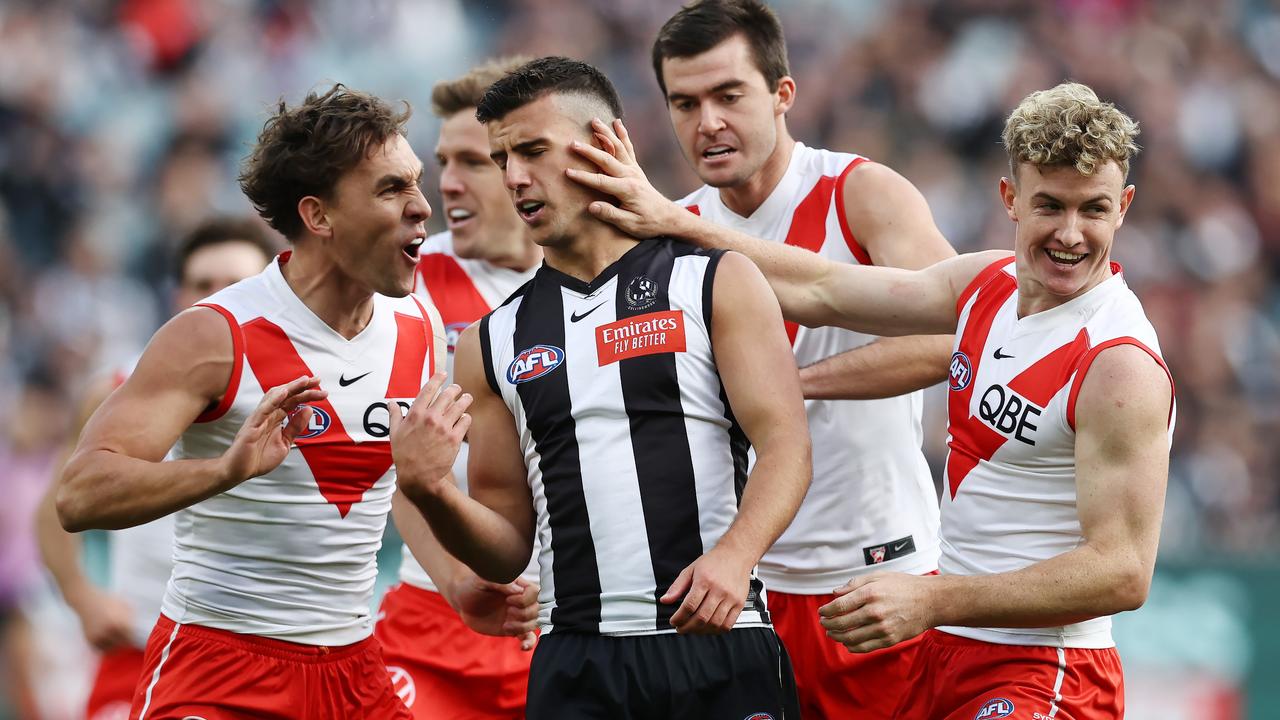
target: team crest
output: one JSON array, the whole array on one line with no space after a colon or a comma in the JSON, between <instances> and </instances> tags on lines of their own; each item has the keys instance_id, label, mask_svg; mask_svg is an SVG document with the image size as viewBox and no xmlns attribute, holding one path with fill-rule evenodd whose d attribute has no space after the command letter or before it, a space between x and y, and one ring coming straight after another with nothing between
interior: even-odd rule
<instances>
[{"instance_id":1,"label":"team crest","mask_svg":"<svg viewBox=\"0 0 1280 720\"><path fill-rule=\"evenodd\" d=\"M538 344L518 353L507 368L506 376L509 383L518 384L536 379L553 371L564 362L565 354L563 350L554 346Z\"/></svg>"},{"instance_id":2,"label":"team crest","mask_svg":"<svg viewBox=\"0 0 1280 720\"><path fill-rule=\"evenodd\" d=\"M630 310L642 310L653 306L657 302L658 288L656 283L647 277L640 275L632 279L625 290L625 302Z\"/></svg>"},{"instance_id":3,"label":"team crest","mask_svg":"<svg viewBox=\"0 0 1280 720\"><path fill-rule=\"evenodd\" d=\"M458 339L463 331L469 326L469 323L450 323L445 325L445 331L447 343L447 349L449 353L454 353Z\"/></svg>"},{"instance_id":4,"label":"team crest","mask_svg":"<svg viewBox=\"0 0 1280 720\"><path fill-rule=\"evenodd\" d=\"M310 405L305 405L313 411L310 419L304 433L300 434L297 439L309 439L320 435L327 431L332 423L332 419L327 412L318 407ZM299 406L299 409L304 406Z\"/></svg>"},{"instance_id":5,"label":"team crest","mask_svg":"<svg viewBox=\"0 0 1280 720\"><path fill-rule=\"evenodd\" d=\"M995 698L983 704L976 715L974 720L991 720L1008 717L1014 712L1015 707L1012 701L1004 698Z\"/></svg>"},{"instance_id":6,"label":"team crest","mask_svg":"<svg viewBox=\"0 0 1280 720\"><path fill-rule=\"evenodd\" d=\"M968 387L973 378L972 365L966 354L957 350L952 356L949 368L948 384L951 391L960 391Z\"/></svg>"},{"instance_id":7,"label":"team crest","mask_svg":"<svg viewBox=\"0 0 1280 720\"><path fill-rule=\"evenodd\" d=\"M884 562L887 550L887 546L881 545L870 549L869 552L872 564L879 564Z\"/></svg>"},{"instance_id":8,"label":"team crest","mask_svg":"<svg viewBox=\"0 0 1280 720\"><path fill-rule=\"evenodd\" d=\"M746 720L775 720L773 715L766 713L754 713L743 719Z\"/></svg>"},{"instance_id":9,"label":"team crest","mask_svg":"<svg viewBox=\"0 0 1280 720\"><path fill-rule=\"evenodd\" d=\"M416 687L413 678L404 668L397 666L386 666L389 675L392 683L393 689L402 702L408 707L412 708L416 700Z\"/></svg>"}]
</instances>

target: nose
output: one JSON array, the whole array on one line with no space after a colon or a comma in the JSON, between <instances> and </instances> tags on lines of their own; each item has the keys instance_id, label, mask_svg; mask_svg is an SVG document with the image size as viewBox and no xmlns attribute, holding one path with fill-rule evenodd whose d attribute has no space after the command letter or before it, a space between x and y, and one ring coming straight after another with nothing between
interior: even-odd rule
<instances>
[{"instance_id":1,"label":"nose","mask_svg":"<svg viewBox=\"0 0 1280 720\"><path fill-rule=\"evenodd\" d=\"M509 190L515 191L531 185L529 173L517 159L509 159L504 172L504 183Z\"/></svg>"},{"instance_id":2,"label":"nose","mask_svg":"<svg viewBox=\"0 0 1280 720\"><path fill-rule=\"evenodd\" d=\"M1062 223L1058 228L1055 234L1056 238L1065 248L1072 248L1084 242L1082 223L1080 216L1075 212L1070 211L1063 214L1063 219Z\"/></svg>"},{"instance_id":3,"label":"nose","mask_svg":"<svg viewBox=\"0 0 1280 720\"><path fill-rule=\"evenodd\" d=\"M465 186L462 181L459 173L456 169L456 163L446 163L441 172L440 179L440 190L443 195L451 195L456 196L465 193Z\"/></svg>"},{"instance_id":4,"label":"nose","mask_svg":"<svg viewBox=\"0 0 1280 720\"><path fill-rule=\"evenodd\" d=\"M432 209L428 201L420 188L415 187L413 195L405 207L405 217L411 222L416 223L423 222L430 218L432 214Z\"/></svg>"},{"instance_id":5,"label":"nose","mask_svg":"<svg viewBox=\"0 0 1280 720\"><path fill-rule=\"evenodd\" d=\"M704 102L700 108L699 127L698 125L699 132L705 135L712 136L725 128L725 124L719 114L718 109L714 103Z\"/></svg>"}]
</instances>

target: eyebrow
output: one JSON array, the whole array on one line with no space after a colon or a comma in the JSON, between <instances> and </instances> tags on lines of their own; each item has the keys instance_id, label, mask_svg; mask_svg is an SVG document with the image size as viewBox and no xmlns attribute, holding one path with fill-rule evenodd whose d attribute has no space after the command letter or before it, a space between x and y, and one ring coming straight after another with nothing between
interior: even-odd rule
<instances>
[{"instance_id":1,"label":"eyebrow","mask_svg":"<svg viewBox=\"0 0 1280 720\"><path fill-rule=\"evenodd\" d=\"M390 187L403 187L421 182L425 171L425 166L420 166L417 171L411 178L404 174L395 174L389 173L381 177L375 185L378 189Z\"/></svg>"},{"instance_id":2,"label":"eyebrow","mask_svg":"<svg viewBox=\"0 0 1280 720\"><path fill-rule=\"evenodd\" d=\"M709 89L706 94L715 94L742 87L746 85L745 80L733 79L721 83ZM674 101L696 99L693 95L682 93L673 93L668 94L668 101Z\"/></svg>"},{"instance_id":3,"label":"eyebrow","mask_svg":"<svg viewBox=\"0 0 1280 720\"><path fill-rule=\"evenodd\" d=\"M535 146L549 142L547 138L543 137L540 137L518 143L512 146L511 150L518 153L522 153L527 151ZM501 158L506 157L507 151L496 151L490 153L489 157L495 161Z\"/></svg>"},{"instance_id":4,"label":"eyebrow","mask_svg":"<svg viewBox=\"0 0 1280 720\"><path fill-rule=\"evenodd\" d=\"M1065 204L1062 200L1044 191L1036 192L1032 197L1033 201L1038 198L1051 201L1061 204ZM1090 204L1102 202L1110 203L1112 200L1110 196L1102 194L1084 200L1081 204Z\"/></svg>"}]
</instances>

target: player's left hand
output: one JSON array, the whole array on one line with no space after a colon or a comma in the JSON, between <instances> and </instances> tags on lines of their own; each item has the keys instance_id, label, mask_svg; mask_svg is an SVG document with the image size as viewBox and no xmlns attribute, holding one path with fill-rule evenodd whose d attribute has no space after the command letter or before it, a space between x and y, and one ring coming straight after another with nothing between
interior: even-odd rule
<instances>
[{"instance_id":1,"label":"player's left hand","mask_svg":"<svg viewBox=\"0 0 1280 720\"><path fill-rule=\"evenodd\" d=\"M488 582L468 571L456 583L450 593L452 603L466 625L478 633L494 636L511 636L520 638L522 650L528 651L533 649L537 638L536 630L539 607L538 600L539 586L520 578L511 583L503 584Z\"/></svg>"},{"instance_id":2,"label":"player's left hand","mask_svg":"<svg viewBox=\"0 0 1280 720\"><path fill-rule=\"evenodd\" d=\"M599 148L576 140L572 145L572 149L597 166L600 171L595 173L570 167L566 172L569 178L585 186L616 198L618 202L616 206L604 201L594 201L587 207L594 216L617 227L631 236L642 239L672 234L678 222L687 211L668 199L653 187L639 165L629 136L621 120L614 120L612 126L594 118L592 125L594 138Z\"/></svg>"},{"instance_id":3,"label":"player's left hand","mask_svg":"<svg viewBox=\"0 0 1280 720\"><path fill-rule=\"evenodd\" d=\"M899 573L876 573L853 579L834 591L840 597L819 608L820 622L829 637L845 646L850 652L864 653L892 646L919 635L932 627L931 615L933 578Z\"/></svg>"},{"instance_id":4,"label":"player's left hand","mask_svg":"<svg viewBox=\"0 0 1280 720\"><path fill-rule=\"evenodd\" d=\"M726 550L716 547L700 557L681 572L659 602L670 604L684 600L669 621L680 634L717 634L726 632L733 627L744 608L750 587L750 573L754 562L747 561Z\"/></svg>"}]
</instances>

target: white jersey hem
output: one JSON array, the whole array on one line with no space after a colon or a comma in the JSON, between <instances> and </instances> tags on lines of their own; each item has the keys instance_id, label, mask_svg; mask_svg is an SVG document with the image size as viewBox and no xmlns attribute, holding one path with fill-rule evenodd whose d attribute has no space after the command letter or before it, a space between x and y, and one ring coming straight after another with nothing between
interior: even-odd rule
<instances>
[{"instance_id":1,"label":"white jersey hem","mask_svg":"<svg viewBox=\"0 0 1280 720\"><path fill-rule=\"evenodd\" d=\"M1066 634L1059 628L1036 628L1032 629L1010 628L979 628L943 626L935 628L942 632L978 641L1002 645L1027 646L1037 646L1080 649L1103 649L1114 648L1115 644L1109 629L1077 634Z\"/></svg>"},{"instance_id":2,"label":"white jersey hem","mask_svg":"<svg viewBox=\"0 0 1280 720\"><path fill-rule=\"evenodd\" d=\"M772 572L764 565L759 566L757 573L770 593L780 592L792 595L827 595L853 578L877 572L899 572L918 575L925 575L938 570L938 548L934 547L928 552L920 552L878 564L861 566L844 570L819 572L804 572L780 573Z\"/></svg>"}]
</instances>

